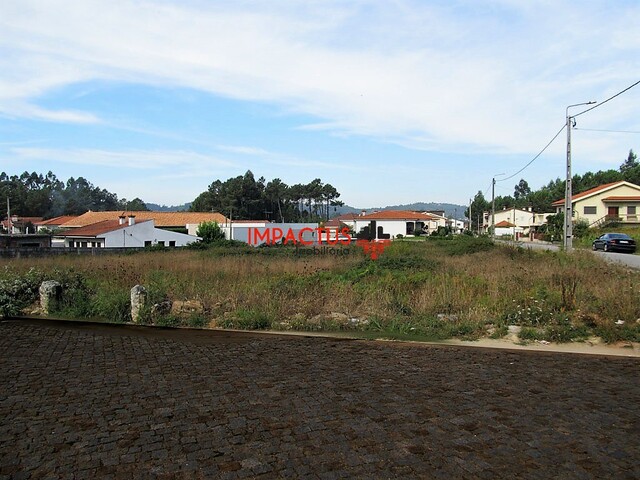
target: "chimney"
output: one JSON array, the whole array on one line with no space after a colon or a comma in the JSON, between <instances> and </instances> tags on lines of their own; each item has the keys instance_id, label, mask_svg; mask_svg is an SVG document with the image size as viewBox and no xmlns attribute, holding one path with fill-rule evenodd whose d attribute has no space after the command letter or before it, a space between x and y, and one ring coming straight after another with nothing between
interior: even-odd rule
<instances>
[{"instance_id":1,"label":"chimney","mask_svg":"<svg viewBox=\"0 0 640 480\"><path fill-rule=\"evenodd\" d=\"M365 216L366 214L366 210L363 209L360 214L360 216Z\"/></svg>"},{"instance_id":2,"label":"chimney","mask_svg":"<svg viewBox=\"0 0 640 480\"><path fill-rule=\"evenodd\" d=\"M129 215L128 218L128 222L129 226L131 226L135 225L135 215Z\"/></svg>"},{"instance_id":3,"label":"chimney","mask_svg":"<svg viewBox=\"0 0 640 480\"><path fill-rule=\"evenodd\" d=\"M125 224L125 216L121 215L120 217L119 215L119 225L121 225Z\"/></svg>"}]
</instances>

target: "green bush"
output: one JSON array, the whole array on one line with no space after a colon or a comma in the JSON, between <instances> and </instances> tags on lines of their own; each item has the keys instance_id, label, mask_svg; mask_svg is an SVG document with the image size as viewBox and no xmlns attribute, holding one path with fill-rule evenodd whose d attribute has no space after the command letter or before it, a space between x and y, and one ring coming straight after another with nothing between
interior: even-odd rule
<instances>
[{"instance_id":1,"label":"green bush","mask_svg":"<svg viewBox=\"0 0 640 480\"><path fill-rule=\"evenodd\" d=\"M221 320L220 325L224 328L255 330L263 330L271 327L272 322L268 314L256 309L240 309L233 315Z\"/></svg>"},{"instance_id":2,"label":"green bush","mask_svg":"<svg viewBox=\"0 0 640 480\"><path fill-rule=\"evenodd\" d=\"M91 300L91 316L103 318L110 322L123 323L131 322L131 311L130 292L126 291L119 291L115 289L98 290Z\"/></svg>"},{"instance_id":3,"label":"green bush","mask_svg":"<svg viewBox=\"0 0 640 480\"><path fill-rule=\"evenodd\" d=\"M38 295L39 287L44 278L43 274L39 270L32 268L24 275L20 275L8 268L5 268L0 279L0 316L4 317L9 316L18 315L25 307L38 300Z\"/></svg>"},{"instance_id":4,"label":"green bush","mask_svg":"<svg viewBox=\"0 0 640 480\"><path fill-rule=\"evenodd\" d=\"M181 321L178 317L170 315L159 316L154 322L154 325L164 327L178 327L181 325Z\"/></svg>"},{"instance_id":5,"label":"green bush","mask_svg":"<svg viewBox=\"0 0 640 480\"><path fill-rule=\"evenodd\" d=\"M207 326L209 322L208 321L204 316L200 315L194 315L190 317L186 320L187 327L188 326L194 328L202 328Z\"/></svg>"},{"instance_id":6,"label":"green bush","mask_svg":"<svg viewBox=\"0 0 640 480\"><path fill-rule=\"evenodd\" d=\"M197 236L202 238L202 243L209 244L213 243L217 241L226 239L224 233L221 228L217 222L213 221L214 222L204 222L199 225L196 232Z\"/></svg>"}]
</instances>

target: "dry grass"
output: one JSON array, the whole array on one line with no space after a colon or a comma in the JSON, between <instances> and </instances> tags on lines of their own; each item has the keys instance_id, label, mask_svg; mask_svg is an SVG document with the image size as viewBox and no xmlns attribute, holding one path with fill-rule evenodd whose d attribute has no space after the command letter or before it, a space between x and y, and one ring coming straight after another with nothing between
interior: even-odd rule
<instances>
[{"instance_id":1,"label":"dry grass","mask_svg":"<svg viewBox=\"0 0 640 480\"><path fill-rule=\"evenodd\" d=\"M535 325L537 321L583 323L593 328L609 328L617 319L633 324L640 315L640 277L638 273L603 263L585 251L568 256L561 253L521 251L505 247L486 248L481 252L451 254L450 243L428 242L396 243L386 251L380 261L372 262L359 253L346 256L295 256L283 251L247 254L227 254L183 250L108 256L69 256L38 259L0 260L0 266L8 266L12 271L25 272L33 266L51 276L54 271L73 271L85 277L93 289L126 292L136 284L146 285L154 299L199 300L205 305L207 318L222 320L239 316L265 315L273 325L295 318L301 319L341 314L346 318L374 320L385 325L392 321L404 321L421 328L444 316L454 323L474 325L516 323Z\"/></svg>"}]
</instances>

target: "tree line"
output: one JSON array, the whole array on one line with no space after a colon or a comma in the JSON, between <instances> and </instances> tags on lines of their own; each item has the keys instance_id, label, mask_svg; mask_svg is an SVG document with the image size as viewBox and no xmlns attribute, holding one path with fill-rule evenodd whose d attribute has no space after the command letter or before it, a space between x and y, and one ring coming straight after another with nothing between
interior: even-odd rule
<instances>
[{"instance_id":1,"label":"tree line","mask_svg":"<svg viewBox=\"0 0 640 480\"><path fill-rule=\"evenodd\" d=\"M338 200L340 194L335 187L317 178L306 184L296 184L289 186L280 179L276 178L268 182L262 177L256 179L250 170L243 175L231 178L224 181L216 180L191 203L190 211L217 211L228 217L251 220L268 220L280 222L311 222L329 219L336 207L344 204Z\"/></svg>"},{"instance_id":2,"label":"tree line","mask_svg":"<svg viewBox=\"0 0 640 480\"><path fill-rule=\"evenodd\" d=\"M138 198L130 201L124 198L118 199L117 195L94 185L83 177L70 178L65 182L61 181L50 171L45 175L34 172L30 173L26 171L20 175L9 176L4 172L0 173L0 198L4 204L8 198L10 203L11 213L25 217L38 217L51 218L63 215L79 215L91 210L95 211L122 210L138 211L147 210L145 203Z\"/></svg>"},{"instance_id":3,"label":"tree line","mask_svg":"<svg viewBox=\"0 0 640 480\"><path fill-rule=\"evenodd\" d=\"M330 218L334 208L344 204L337 199L341 196L336 188L318 178L307 184L287 185L278 178L266 182L263 176L256 180L252 172L248 170L245 174L224 181L216 180L191 203L190 210L204 212L216 211L233 218L252 220L265 219L275 221L317 221ZM70 178L65 182L60 180L50 171L45 175L34 172L10 176L4 172L0 173L0 198L3 204L9 199L12 214L24 217L38 217L51 218L63 215L80 215L90 210L95 211L145 211L149 209L140 197L130 201L95 185L83 177Z\"/></svg>"},{"instance_id":4,"label":"tree line","mask_svg":"<svg viewBox=\"0 0 640 480\"><path fill-rule=\"evenodd\" d=\"M526 180L522 179L514 187L513 195L495 196L495 211L512 208L531 208L534 213L552 213L556 209L552 208L552 203L565 197L566 180L557 178L535 191L531 190ZM620 181L626 181L640 185L640 164L637 160L637 155L630 149L628 156L617 170L613 169L595 172L587 172L582 175L572 175L572 191L574 195L604 184ZM491 199L486 199L482 191L478 191L471 203L471 224L474 231L478 229L478 221L482 222L482 212L491 210ZM469 210L465 214L469 219Z\"/></svg>"}]
</instances>

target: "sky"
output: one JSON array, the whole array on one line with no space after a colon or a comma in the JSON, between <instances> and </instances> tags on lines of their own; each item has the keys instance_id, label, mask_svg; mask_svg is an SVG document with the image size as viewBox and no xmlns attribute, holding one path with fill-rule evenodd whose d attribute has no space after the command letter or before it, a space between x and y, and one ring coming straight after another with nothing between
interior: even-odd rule
<instances>
[{"instance_id":1,"label":"sky","mask_svg":"<svg viewBox=\"0 0 640 480\"><path fill-rule=\"evenodd\" d=\"M566 106L594 100L602 101L640 80L640 3L636 0L533 1L525 0L238 0L141 0L3 0L0 4L0 170L10 174L52 171L60 180L81 177L124 198L174 206L191 201L218 179L223 181L251 170L256 178L279 179L288 184L307 183L317 178L336 187L347 205L362 208L419 202L467 203L479 190L490 199L492 178L496 176L496 195L510 195L522 177L534 190L566 174L566 136L564 132L523 173L510 177L536 156L565 124ZM572 131L572 164L574 174L619 167L631 149L640 151L640 85L576 119L577 128ZM571 107L573 115L588 107Z\"/></svg>"}]
</instances>

